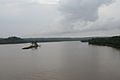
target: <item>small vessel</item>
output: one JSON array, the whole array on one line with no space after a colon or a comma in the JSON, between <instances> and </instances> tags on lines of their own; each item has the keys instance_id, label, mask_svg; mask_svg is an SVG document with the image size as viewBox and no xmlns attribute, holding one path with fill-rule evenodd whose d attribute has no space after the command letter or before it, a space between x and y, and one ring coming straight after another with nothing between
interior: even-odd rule
<instances>
[{"instance_id":1,"label":"small vessel","mask_svg":"<svg viewBox=\"0 0 120 80\"><path fill-rule=\"evenodd\" d=\"M34 48L36 49L41 46L36 43L38 42L32 42L32 45L27 47L21 48L24 49L30 49Z\"/></svg>"},{"instance_id":2,"label":"small vessel","mask_svg":"<svg viewBox=\"0 0 120 80\"><path fill-rule=\"evenodd\" d=\"M30 47L25 47L21 49L29 49L33 48L37 49L39 47L35 46L28 46Z\"/></svg>"}]
</instances>

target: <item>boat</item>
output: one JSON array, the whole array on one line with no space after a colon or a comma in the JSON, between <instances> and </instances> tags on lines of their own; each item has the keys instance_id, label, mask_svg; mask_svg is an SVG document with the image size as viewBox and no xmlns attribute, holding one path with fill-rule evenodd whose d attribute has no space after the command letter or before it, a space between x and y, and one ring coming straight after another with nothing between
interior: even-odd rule
<instances>
[{"instance_id":1,"label":"boat","mask_svg":"<svg viewBox=\"0 0 120 80\"><path fill-rule=\"evenodd\" d=\"M22 48L23 49L31 49L33 48L38 49L36 48L41 47L41 45L38 45L37 42L32 42L32 45L31 46Z\"/></svg>"},{"instance_id":2,"label":"boat","mask_svg":"<svg viewBox=\"0 0 120 80\"><path fill-rule=\"evenodd\" d=\"M28 46L30 47L25 47L21 49L30 49L34 48L37 49L39 47L37 46Z\"/></svg>"}]
</instances>

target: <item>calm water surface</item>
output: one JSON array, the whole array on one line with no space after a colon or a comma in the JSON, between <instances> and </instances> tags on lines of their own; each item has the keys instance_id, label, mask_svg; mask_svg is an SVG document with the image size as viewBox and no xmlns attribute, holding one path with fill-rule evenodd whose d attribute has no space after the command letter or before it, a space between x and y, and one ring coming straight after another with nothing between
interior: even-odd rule
<instances>
[{"instance_id":1,"label":"calm water surface","mask_svg":"<svg viewBox=\"0 0 120 80\"><path fill-rule=\"evenodd\" d=\"M28 50L23 50L20 48L27 46L29 46L29 44L9 45L0 45L0 80L120 80L120 50L115 49L110 47L96 46L89 45L86 43L82 43L78 41L79 42L65 42L45 43L41 43L42 47L36 50L32 49Z\"/></svg>"}]
</instances>

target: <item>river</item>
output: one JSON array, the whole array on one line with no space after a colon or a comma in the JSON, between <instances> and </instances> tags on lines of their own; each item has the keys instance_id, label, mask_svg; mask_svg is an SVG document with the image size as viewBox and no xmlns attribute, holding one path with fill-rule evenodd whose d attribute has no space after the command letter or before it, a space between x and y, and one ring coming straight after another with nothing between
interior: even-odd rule
<instances>
[{"instance_id":1,"label":"river","mask_svg":"<svg viewBox=\"0 0 120 80\"><path fill-rule=\"evenodd\" d=\"M26 47L24 46L29 46L29 44L22 44L4 45L0 45L0 80L120 80L120 50L118 50L114 48L102 46L95 46L89 45L86 43L82 43L78 41L74 41L72 42L56 42L44 43L40 43L41 45L41 47L37 49L22 50L21 48Z\"/></svg>"}]
</instances>

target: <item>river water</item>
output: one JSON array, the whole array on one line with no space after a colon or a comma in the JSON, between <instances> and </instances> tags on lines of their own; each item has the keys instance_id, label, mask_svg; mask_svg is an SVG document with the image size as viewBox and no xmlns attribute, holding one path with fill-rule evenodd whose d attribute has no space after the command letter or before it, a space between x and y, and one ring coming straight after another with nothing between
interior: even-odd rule
<instances>
[{"instance_id":1,"label":"river water","mask_svg":"<svg viewBox=\"0 0 120 80\"><path fill-rule=\"evenodd\" d=\"M22 50L21 48L27 46L29 46L29 44L25 44L9 45L0 45L0 80L120 80L120 50L115 49L110 47L99 46L95 46L89 45L86 43L82 43L78 41L73 41L75 42L58 42L44 43L40 43L41 45L41 47L37 49Z\"/></svg>"}]
</instances>

